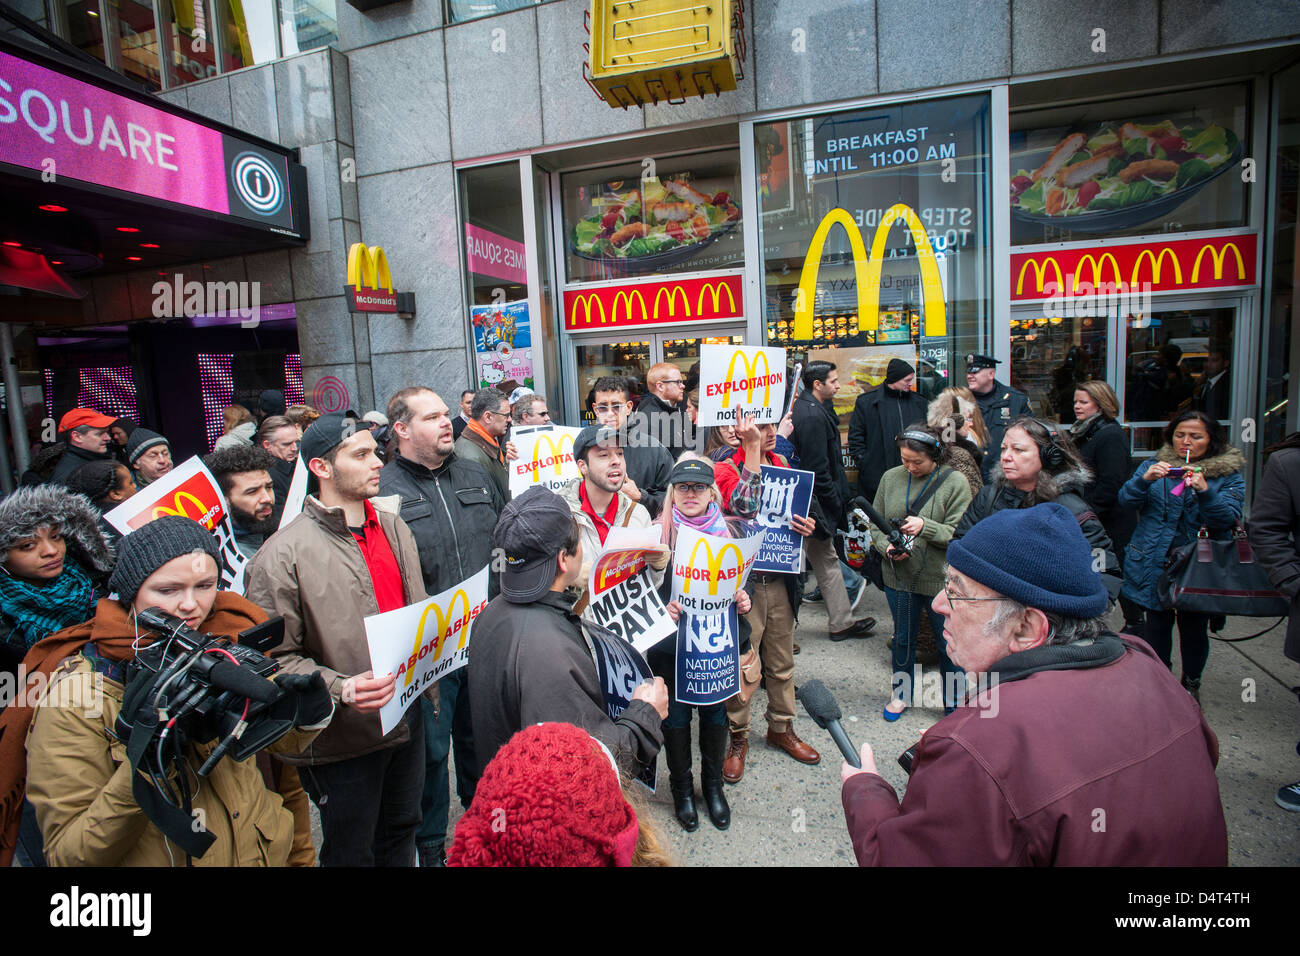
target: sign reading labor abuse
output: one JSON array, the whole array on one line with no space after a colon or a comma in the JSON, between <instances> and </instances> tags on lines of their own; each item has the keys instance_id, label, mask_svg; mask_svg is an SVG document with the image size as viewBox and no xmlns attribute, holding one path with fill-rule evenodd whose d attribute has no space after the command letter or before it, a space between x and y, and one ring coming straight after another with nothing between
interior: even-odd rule
<instances>
[{"instance_id":1,"label":"sign reading labor abuse","mask_svg":"<svg viewBox=\"0 0 1300 956\"><path fill-rule=\"evenodd\" d=\"M687 613L710 614L725 610L745 583L756 558L764 536L760 533L737 539L703 534L682 525L677 531L677 541L673 560L672 597Z\"/></svg>"},{"instance_id":2,"label":"sign reading labor abuse","mask_svg":"<svg viewBox=\"0 0 1300 956\"><path fill-rule=\"evenodd\" d=\"M702 345L700 351L700 385L698 426L708 426L737 423L742 412L752 414L756 424L778 422L784 409L787 378L785 349L726 345Z\"/></svg>"},{"instance_id":3,"label":"sign reading labor abuse","mask_svg":"<svg viewBox=\"0 0 1300 956\"><path fill-rule=\"evenodd\" d=\"M753 567L757 571L784 573L800 573L802 569L802 537L791 526L791 519L795 515L806 518L809 512L815 476L814 472L763 465L759 508L749 526L764 533L763 541Z\"/></svg>"},{"instance_id":4,"label":"sign reading labor abuse","mask_svg":"<svg viewBox=\"0 0 1300 956\"><path fill-rule=\"evenodd\" d=\"M588 584L589 603L583 615L621 637L643 654L656 643L673 634L676 628L653 581L647 559L652 552L665 552L657 528L639 529L616 527L609 530L603 550L592 563Z\"/></svg>"},{"instance_id":5,"label":"sign reading labor abuse","mask_svg":"<svg viewBox=\"0 0 1300 956\"><path fill-rule=\"evenodd\" d=\"M518 457L509 462L509 487L512 497L516 497L534 485L540 485L555 491L580 475L573 453L573 444L581 428L555 426L547 431L517 434L515 441Z\"/></svg>"},{"instance_id":6,"label":"sign reading labor abuse","mask_svg":"<svg viewBox=\"0 0 1300 956\"><path fill-rule=\"evenodd\" d=\"M678 703L697 706L706 706L723 702L740 691L740 679L738 613L734 602L722 611L706 614L682 614L679 619L675 666L676 670L675 695Z\"/></svg>"},{"instance_id":7,"label":"sign reading labor abuse","mask_svg":"<svg viewBox=\"0 0 1300 956\"><path fill-rule=\"evenodd\" d=\"M236 545L229 512L217 482L196 455L184 462L104 515L105 519L123 535L127 535L154 520L165 515L178 515L191 518L213 533L220 547L220 572L222 588L239 593L243 592L244 569L247 561Z\"/></svg>"},{"instance_id":8,"label":"sign reading labor abuse","mask_svg":"<svg viewBox=\"0 0 1300 956\"><path fill-rule=\"evenodd\" d=\"M459 584L421 602L365 618L366 637L373 674L378 675L393 673L397 686L393 697L380 711L382 733L387 734L396 726L411 703L440 679L467 663L469 638L473 622L486 606L488 598L489 566Z\"/></svg>"}]
</instances>

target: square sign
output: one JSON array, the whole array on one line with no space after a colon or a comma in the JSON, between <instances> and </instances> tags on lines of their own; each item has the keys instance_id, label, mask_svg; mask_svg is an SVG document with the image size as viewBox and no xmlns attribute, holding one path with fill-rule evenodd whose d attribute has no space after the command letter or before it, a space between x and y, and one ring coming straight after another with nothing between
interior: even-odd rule
<instances>
[{"instance_id":1,"label":"square sign","mask_svg":"<svg viewBox=\"0 0 1300 956\"><path fill-rule=\"evenodd\" d=\"M700 352L700 385L698 425L709 426L736 423L742 411L753 415L754 421L759 424L779 422L784 409L787 381L786 352L784 348L753 347L726 345L702 345Z\"/></svg>"}]
</instances>

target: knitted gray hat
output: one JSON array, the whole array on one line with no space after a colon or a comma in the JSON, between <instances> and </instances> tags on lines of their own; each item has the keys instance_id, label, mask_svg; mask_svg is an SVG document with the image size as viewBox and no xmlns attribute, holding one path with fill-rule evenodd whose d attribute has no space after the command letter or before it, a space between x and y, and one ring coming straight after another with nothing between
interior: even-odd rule
<instances>
[{"instance_id":1,"label":"knitted gray hat","mask_svg":"<svg viewBox=\"0 0 1300 956\"><path fill-rule=\"evenodd\" d=\"M169 443L165 437L146 428L138 427L133 431L126 444L126 452L129 465L133 466L140 457L149 449L158 445L166 445L170 449Z\"/></svg>"},{"instance_id":2,"label":"knitted gray hat","mask_svg":"<svg viewBox=\"0 0 1300 956\"><path fill-rule=\"evenodd\" d=\"M109 587L125 604L131 602L146 579L163 565L176 558L197 552L208 553L220 568L221 562L219 545L214 535L192 519L177 515L167 515L156 519L125 536L119 544L117 564L109 580Z\"/></svg>"}]
</instances>

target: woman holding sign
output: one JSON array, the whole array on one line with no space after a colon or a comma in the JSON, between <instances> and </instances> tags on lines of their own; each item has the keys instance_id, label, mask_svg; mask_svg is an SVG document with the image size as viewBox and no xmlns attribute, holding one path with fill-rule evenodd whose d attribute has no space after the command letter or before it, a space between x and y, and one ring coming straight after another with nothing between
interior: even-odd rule
<instances>
[{"instance_id":1,"label":"woman holding sign","mask_svg":"<svg viewBox=\"0 0 1300 956\"><path fill-rule=\"evenodd\" d=\"M678 703L674 684L676 673L676 635L659 643L647 653L647 663L669 686L668 715L662 725L675 812L680 825L690 833L699 826L694 802L690 732L692 709L700 710L701 787L711 822L722 831L730 826L730 809L723 791L722 768L729 742L725 702L699 707ZM676 547L677 529L684 526L707 535L745 537L741 522L723 516L712 462L689 451L679 458L670 475L664 509L659 520L662 531L661 541L671 549ZM659 590L674 621L678 621L683 608L671 599L672 577L666 574ZM742 658L750 653L749 627L742 616L739 622L738 650ZM750 595L741 589L736 596L737 613L744 616L750 609Z\"/></svg>"},{"instance_id":2,"label":"woman holding sign","mask_svg":"<svg viewBox=\"0 0 1300 956\"><path fill-rule=\"evenodd\" d=\"M916 640L921 614L929 612L939 651L945 714L954 710L957 669L946 654L942 618L931 609L931 602L943 586L947 547L952 538L954 529L971 502L971 487L961 473L946 465L949 454L938 429L919 423L910 426L894 439L903 463L883 473L873 504L876 510L891 521L891 528L872 527L872 544L886 559L883 566L884 588L894 621L892 698L883 711L885 721L896 721L911 702L912 681L916 662Z\"/></svg>"}]
</instances>

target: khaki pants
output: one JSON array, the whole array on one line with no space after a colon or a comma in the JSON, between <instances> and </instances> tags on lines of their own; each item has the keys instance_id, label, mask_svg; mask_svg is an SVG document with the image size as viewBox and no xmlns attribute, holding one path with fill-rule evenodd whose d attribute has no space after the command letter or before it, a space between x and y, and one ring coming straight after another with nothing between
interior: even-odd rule
<instances>
[{"instance_id":1,"label":"khaki pants","mask_svg":"<svg viewBox=\"0 0 1300 956\"><path fill-rule=\"evenodd\" d=\"M316 867L316 854L311 832L310 807L308 797L301 783L296 766L283 763L264 750L258 753L256 759L267 788L279 794L286 809L290 810L294 818L294 838L287 865L292 866Z\"/></svg>"},{"instance_id":2,"label":"khaki pants","mask_svg":"<svg viewBox=\"0 0 1300 956\"><path fill-rule=\"evenodd\" d=\"M843 631L852 626L854 621L847 592L832 538L819 539L812 535L804 538L805 555L816 576L819 588L823 596L829 620L829 630L833 632Z\"/></svg>"},{"instance_id":3,"label":"khaki pants","mask_svg":"<svg viewBox=\"0 0 1300 956\"><path fill-rule=\"evenodd\" d=\"M766 717L770 728L778 733L784 732L793 720L795 707L793 646L794 618L784 580L778 574L755 574L750 578L753 585L752 608L745 617L751 627L751 644L762 660L768 703ZM732 732L747 733L750 725L751 701L742 702L737 694L726 702L728 719Z\"/></svg>"}]
</instances>

